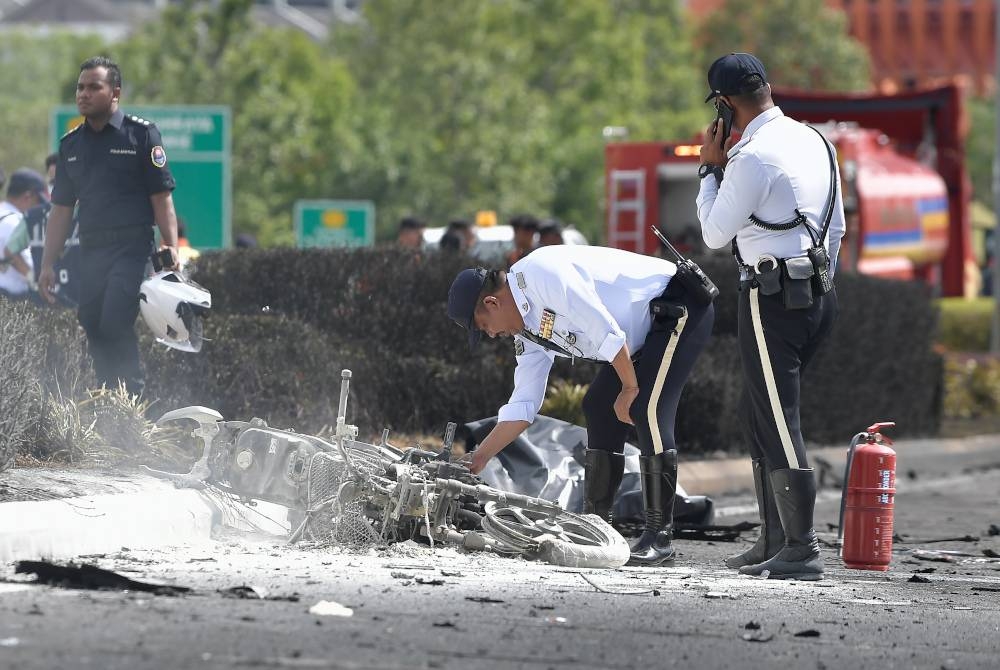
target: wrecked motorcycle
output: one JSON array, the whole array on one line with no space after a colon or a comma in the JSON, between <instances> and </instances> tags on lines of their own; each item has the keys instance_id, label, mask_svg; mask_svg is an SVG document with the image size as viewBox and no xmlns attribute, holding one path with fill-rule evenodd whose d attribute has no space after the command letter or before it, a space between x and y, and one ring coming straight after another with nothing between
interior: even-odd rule
<instances>
[{"instance_id":1,"label":"wrecked motorcycle","mask_svg":"<svg viewBox=\"0 0 1000 670\"><path fill-rule=\"evenodd\" d=\"M450 460L456 424L448 424L441 453L412 448L401 450L388 443L388 430L384 430L379 445L359 441L357 427L345 423L351 372L343 370L337 424L330 439L271 428L262 420L228 421L213 409L194 406L171 411L160 418L158 424L190 419L198 423L191 435L203 442L203 454L187 475L145 469L180 486L211 487L244 501L261 500L289 507L293 526L290 541L306 540L322 544L360 546L413 540L521 556L569 567L616 567L626 564L630 552L624 537L597 516L569 513L557 503L534 497L510 493L484 485L463 463Z\"/></svg>"}]
</instances>

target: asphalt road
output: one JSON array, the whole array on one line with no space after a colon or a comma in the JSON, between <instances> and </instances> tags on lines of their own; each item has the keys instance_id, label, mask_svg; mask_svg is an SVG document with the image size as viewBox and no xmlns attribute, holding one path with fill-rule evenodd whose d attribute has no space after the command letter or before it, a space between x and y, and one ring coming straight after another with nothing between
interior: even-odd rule
<instances>
[{"instance_id":1,"label":"asphalt road","mask_svg":"<svg viewBox=\"0 0 1000 670\"><path fill-rule=\"evenodd\" d=\"M984 554L1000 551L1000 536L989 536L990 524L1000 525L1000 469L985 468L951 476L901 476L897 501L897 541L890 573L845 570L832 549L825 549L827 580L811 583L768 581L739 576L721 565L722 558L745 545L679 541L680 557L671 568L579 571L500 557L404 545L357 554L289 549L273 538L225 537L216 542L164 551L131 551L83 559L131 577L193 587L193 593L180 596L66 589L14 582L0 583L0 668L477 668L993 668L1000 667L1000 561ZM817 511L818 528L836 522L839 496L824 492ZM730 512L720 523L747 518L748 497L718 500ZM351 609L351 616L319 616L308 610L324 599ZM220 590L250 584L270 600L227 598ZM913 549L958 551L950 563L916 559ZM931 542L970 535L979 540ZM7 579L21 579L6 565Z\"/></svg>"}]
</instances>

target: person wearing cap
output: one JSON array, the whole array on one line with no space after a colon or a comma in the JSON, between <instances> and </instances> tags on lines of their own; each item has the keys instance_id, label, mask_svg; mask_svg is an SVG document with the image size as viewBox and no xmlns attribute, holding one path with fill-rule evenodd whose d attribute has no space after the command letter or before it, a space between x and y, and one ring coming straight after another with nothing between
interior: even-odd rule
<instances>
[{"instance_id":1,"label":"person wearing cap","mask_svg":"<svg viewBox=\"0 0 1000 670\"><path fill-rule=\"evenodd\" d=\"M471 454L471 470L476 473L532 423L544 400L549 372L556 356L593 361L602 364L581 403L587 422L588 448L585 453L585 510L608 520L624 469L624 445L629 427L634 426L638 437L646 529L633 547L632 563L653 566L673 559L672 514L676 486L677 454L674 438L674 421L680 394L697 358L709 339L714 317L713 305L698 302L672 280L677 265L666 260L616 249L582 246L540 247L505 271L470 268L459 273L448 292L448 316L468 331L470 346L475 347L482 335L513 337L515 359L514 388L508 403L499 409L497 425Z\"/></svg>"},{"instance_id":2,"label":"person wearing cap","mask_svg":"<svg viewBox=\"0 0 1000 670\"><path fill-rule=\"evenodd\" d=\"M98 383L113 389L123 382L129 394L141 395L144 381L134 324L139 312L139 286L148 274L148 263L154 248L154 225L160 232L160 249L169 256L165 269L178 269L177 218L172 197L175 182L169 168L160 132L152 122L137 116L125 115L119 106L122 82L119 65L106 57L94 57L80 65L76 93L77 108L85 121L60 138L55 178L38 289L49 302L54 302L55 266L70 232L74 207L78 205L80 252L80 288L78 318L84 328Z\"/></svg>"},{"instance_id":3,"label":"person wearing cap","mask_svg":"<svg viewBox=\"0 0 1000 670\"><path fill-rule=\"evenodd\" d=\"M22 221L12 233L3 249L3 257L27 277L30 272L36 285L41 268L45 236L45 231L52 204L46 199L42 203L26 212ZM78 222L74 213L71 233L66 243L66 248L62 256L56 261L55 270L57 281L55 292L59 305L75 308L78 304L79 268L79 257ZM46 181L49 188L53 185L58 154L50 154L46 159ZM31 254L31 268L20 259L20 254L27 249ZM29 296L34 300L44 303L36 292Z\"/></svg>"},{"instance_id":4,"label":"person wearing cap","mask_svg":"<svg viewBox=\"0 0 1000 670\"><path fill-rule=\"evenodd\" d=\"M22 167L11 174L7 187L6 199L0 205L0 249L5 248L11 236L23 223L25 213L48 200L48 188L44 178L38 172ZM4 257L0 277L0 293L14 299L22 299L28 297L29 291L34 282L31 254L25 249L21 249L19 253Z\"/></svg>"},{"instance_id":5,"label":"person wearing cap","mask_svg":"<svg viewBox=\"0 0 1000 670\"><path fill-rule=\"evenodd\" d=\"M539 237L539 247L564 244L562 233L563 230L561 222L556 219L548 219L541 222L538 229Z\"/></svg>"},{"instance_id":6,"label":"person wearing cap","mask_svg":"<svg viewBox=\"0 0 1000 670\"><path fill-rule=\"evenodd\" d=\"M510 222L513 232L513 238L514 248L505 256L506 264L508 269L515 263L529 254L535 246L535 239L538 229L538 220L530 214L514 216Z\"/></svg>"},{"instance_id":7,"label":"person wearing cap","mask_svg":"<svg viewBox=\"0 0 1000 670\"><path fill-rule=\"evenodd\" d=\"M821 579L824 569L812 523L817 483L809 464L800 427L800 384L802 373L832 327L837 311L837 297L831 283L845 224L834 149L815 129L784 116L774 103L763 63L751 54L733 53L718 58L708 70L709 96L721 113L732 109L732 128L742 134L738 142L724 136L720 120L709 126L701 153L701 184L696 204L704 241L712 249L730 247L740 268L738 335L744 382L744 427L748 436L761 524L760 537L752 548L725 561L744 574L807 580ZM825 271L831 281L820 282Z\"/></svg>"}]
</instances>

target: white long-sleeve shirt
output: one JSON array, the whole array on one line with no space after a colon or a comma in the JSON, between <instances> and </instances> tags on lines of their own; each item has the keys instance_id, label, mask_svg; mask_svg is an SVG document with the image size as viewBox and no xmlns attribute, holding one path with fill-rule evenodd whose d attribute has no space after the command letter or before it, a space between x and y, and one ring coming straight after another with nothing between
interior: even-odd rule
<instances>
[{"instance_id":1,"label":"white long-sleeve shirt","mask_svg":"<svg viewBox=\"0 0 1000 670\"><path fill-rule=\"evenodd\" d=\"M631 354L642 347L652 323L649 307L650 300L661 295L676 271L676 265L667 260L604 247L577 245L557 245L539 248L512 266L507 276L508 284L525 323L525 329L537 335L542 335L541 321L546 310L554 313L550 341L578 357L610 362L626 343ZM499 421L533 421L544 399L550 369L557 353L519 335L514 337L517 362L514 374L514 390L508 402L498 412Z\"/></svg>"},{"instance_id":2,"label":"white long-sleeve shirt","mask_svg":"<svg viewBox=\"0 0 1000 670\"><path fill-rule=\"evenodd\" d=\"M751 214L768 223L785 223L794 220L796 207L806 217L808 225L818 234L822 229L831 186L830 160L825 143L814 130L785 116L778 107L773 107L754 118L747 126L739 142L731 148L721 187L713 177L702 178L697 201L698 215L706 245L714 249L725 247L735 236L739 251L745 263L752 266L763 253L779 258L802 257L812 245L812 238L802 225L786 231L769 231L755 225L748 219ZM841 189L838 176L833 213L825 244L831 260L830 275L834 274L841 239L846 229Z\"/></svg>"}]
</instances>

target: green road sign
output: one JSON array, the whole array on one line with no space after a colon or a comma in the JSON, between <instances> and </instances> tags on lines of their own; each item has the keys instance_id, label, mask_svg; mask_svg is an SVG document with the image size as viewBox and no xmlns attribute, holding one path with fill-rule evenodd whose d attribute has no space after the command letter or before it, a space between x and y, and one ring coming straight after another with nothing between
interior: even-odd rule
<instances>
[{"instance_id":1,"label":"green road sign","mask_svg":"<svg viewBox=\"0 0 1000 670\"><path fill-rule=\"evenodd\" d=\"M298 200L294 207L294 218L296 238L299 247L315 247L346 246L350 247L369 246L374 243L375 225L375 211L373 201L318 200Z\"/></svg>"},{"instance_id":2,"label":"green road sign","mask_svg":"<svg viewBox=\"0 0 1000 670\"><path fill-rule=\"evenodd\" d=\"M135 105L122 107L125 114L138 116L155 123L162 136L169 166L177 184L173 197L178 217L185 222L189 243L198 250L231 247L232 227L230 109L223 106L151 106ZM60 137L84 121L74 106L59 106L53 109L50 120L50 133L53 151L57 149Z\"/></svg>"}]
</instances>

